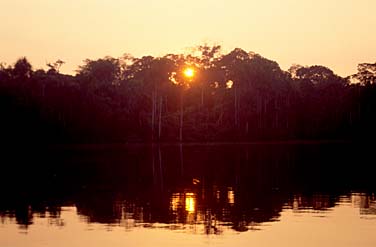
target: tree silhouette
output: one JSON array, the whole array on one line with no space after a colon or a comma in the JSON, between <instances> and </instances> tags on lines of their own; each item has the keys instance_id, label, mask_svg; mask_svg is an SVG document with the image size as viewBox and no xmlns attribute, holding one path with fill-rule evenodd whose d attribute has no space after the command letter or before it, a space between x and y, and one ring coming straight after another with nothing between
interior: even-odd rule
<instances>
[{"instance_id":1,"label":"tree silhouette","mask_svg":"<svg viewBox=\"0 0 376 247\"><path fill-rule=\"evenodd\" d=\"M371 84L375 84L376 82L376 63L362 63L358 65L358 72L350 77L351 77L358 80L358 82L363 84L364 85Z\"/></svg>"},{"instance_id":2,"label":"tree silhouette","mask_svg":"<svg viewBox=\"0 0 376 247\"><path fill-rule=\"evenodd\" d=\"M283 71L276 62L263 57L258 54L237 48L227 54L223 54L219 45L210 46L206 44L196 47L193 54L170 54L160 57L145 56L138 58L126 54L119 58L107 57L95 60L86 59L79 68L75 76L61 74L59 70L64 62L60 60L47 64L48 72L41 69L34 71L26 58L21 58L12 66L0 65L0 98L3 117L0 127L4 135L4 141L79 142L214 141L248 141L271 140L312 139L369 139L375 135L375 85L376 65L371 63L359 64L357 73L346 78L339 77L330 69L320 65L306 66L294 65L287 71ZM195 75L189 79L183 72L188 67L194 69Z\"/></svg>"},{"instance_id":3,"label":"tree silhouette","mask_svg":"<svg viewBox=\"0 0 376 247\"><path fill-rule=\"evenodd\" d=\"M32 67L26 57L25 57L18 59L14 66L13 71L13 76L17 78L24 79L29 78L31 75L32 71Z\"/></svg>"}]
</instances>

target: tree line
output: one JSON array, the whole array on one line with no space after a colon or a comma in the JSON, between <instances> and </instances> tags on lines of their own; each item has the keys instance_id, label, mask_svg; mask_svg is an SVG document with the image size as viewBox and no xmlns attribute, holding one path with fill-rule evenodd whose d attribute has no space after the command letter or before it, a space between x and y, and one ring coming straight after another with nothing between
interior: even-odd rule
<instances>
[{"instance_id":1,"label":"tree line","mask_svg":"<svg viewBox=\"0 0 376 247\"><path fill-rule=\"evenodd\" d=\"M119 58L107 57L95 60L87 59L77 70L76 75L65 75L59 71L64 62L60 60L47 64L48 70L33 70L32 66L26 58L21 58L12 66L0 65L0 128L3 142L30 143L38 142L61 143L136 142L241 141L303 140L352 140L356 139L369 140L375 137L376 81L376 63L363 63L358 65L358 73L345 77L338 76L329 68L318 65L308 66L294 65L286 71L282 70L277 63L253 52L247 52L239 48L224 54L219 46L200 45L190 54L170 54L160 57L144 56L139 58L126 54ZM183 71L188 68L194 71L194 75L186 76Z\"/></svg>"}]
</instances>

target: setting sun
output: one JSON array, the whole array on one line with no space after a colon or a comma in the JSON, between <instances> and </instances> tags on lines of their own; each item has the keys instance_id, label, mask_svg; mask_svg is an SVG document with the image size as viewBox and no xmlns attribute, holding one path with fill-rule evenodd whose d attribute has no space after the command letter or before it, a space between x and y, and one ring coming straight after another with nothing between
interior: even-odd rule
<instances>
[{"instance_id":1,"label":"setting sun","mask_svg":"<svg viewBox=\"0 0 376 247\"><path fill-rule=\"evenodd\" d=\"M185 76L189 78L192 78L193 77L195 73L194 69L190 68L186 68L183 73L184 73Z\"/></svg>"}]
</instances>

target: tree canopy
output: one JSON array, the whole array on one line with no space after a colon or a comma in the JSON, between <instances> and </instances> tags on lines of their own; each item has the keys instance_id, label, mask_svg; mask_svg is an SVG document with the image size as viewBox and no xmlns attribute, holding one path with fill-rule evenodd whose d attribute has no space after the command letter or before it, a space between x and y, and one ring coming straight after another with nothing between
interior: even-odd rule
<instances>
[{"instance_id":1,"label":"tree canopy","mask_svg":"<svg viewBox=\"0 0 376 247\"><path fill-rule=\"evenodd\" d=\"M374 136L375 113L375 101L376 63L363 63L358 65L358 73L345 78L338 76L329 68L319 65L308 66L294 65L287 71L282 70L278 63L253 52L249 52L237 48L226 54L222 54L221 45L210 46L205 44L195 48L192 54L170 54L160 57L144 56L139 58L126 54L120 58L106 57L95 60L86 59L78 69L75 76L61 74L59 70L65 62L61 60L48 64L48 71L34 70L26 58L21 58L12 66L0 65L0 95L2 119L0 126L6 141L79 142L135 142L158 141L244 141L310 139L346 139L369 138ZM191 69L193 74L188 78L183 72L187 68Z\"/></svg>"}]
</instances>

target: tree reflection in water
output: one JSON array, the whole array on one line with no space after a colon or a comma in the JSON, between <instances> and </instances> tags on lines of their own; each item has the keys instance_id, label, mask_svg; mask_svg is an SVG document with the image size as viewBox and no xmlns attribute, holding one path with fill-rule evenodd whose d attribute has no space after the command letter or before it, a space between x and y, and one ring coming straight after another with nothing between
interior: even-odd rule
<instances>
[{"instance_id":1,"label":"tree reflection in water","mask_svg":"<svg viewBox=\"0 0 376 247\"><path fill-rule=\"evenodd\" d=\"M374 168L369 166L369 159L364 148L357 148L350 144L288 145L271 144L267 145L193 145L110 146L51 148L46 152L39 150L19 155L10 152L2 169L4 175L1 181L0 216L4 225L10 220L15 220L19 226L27 230L36 218L49 217L49 224L64 227L64 221L61 217L61 211L63 206L74 206L82 220L88 223L99 223L111 226L122 226L128 229L136 227L150 227L189 231L195 233L220 234L229 230L242 231L257 230L260 223L278 220L282 211L286 209L291 209L297 212L314 211L325 211L345 202L359 208L361 215L376 214L375 184L371 178Z\"/></svg>"}]
</instances>

